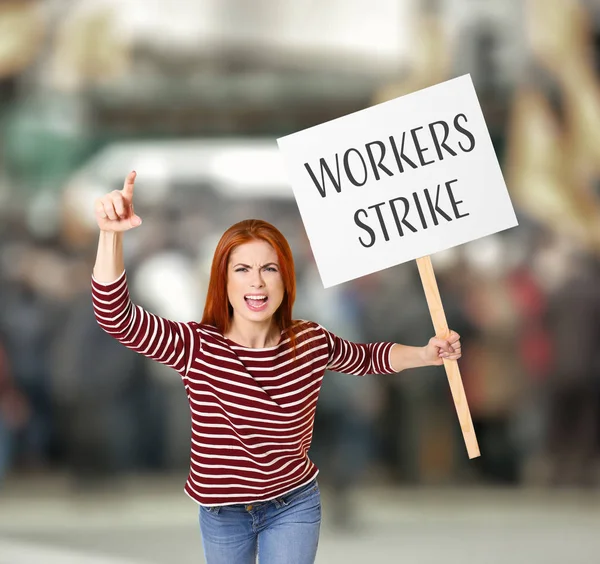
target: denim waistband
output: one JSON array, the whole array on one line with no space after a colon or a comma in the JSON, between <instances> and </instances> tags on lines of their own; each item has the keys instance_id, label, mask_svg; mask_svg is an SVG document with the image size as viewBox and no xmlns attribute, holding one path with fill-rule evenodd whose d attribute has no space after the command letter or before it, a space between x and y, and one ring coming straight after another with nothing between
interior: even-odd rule
<instances>
[{"instance_id":1,"label":"denim waistband","mask_svg":"<svg viewBox=\"0 0 600 564\"><path fill-rule=\"evenodd\" d=\"M220 508L232 510L239 510L248 511L252 509L258 509L269 504L274 504L277 506L287 505L297 497L317 487L317 479L315 476L311 481L284 494L268 500L247 503L223 505L224 506L212 506L207 509L215 509Z\"/></svg>"}]
</instances>

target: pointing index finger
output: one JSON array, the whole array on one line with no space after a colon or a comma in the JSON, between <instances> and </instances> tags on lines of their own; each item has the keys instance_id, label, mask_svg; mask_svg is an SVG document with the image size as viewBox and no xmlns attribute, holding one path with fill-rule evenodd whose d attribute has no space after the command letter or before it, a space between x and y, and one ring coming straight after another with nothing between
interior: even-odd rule
<instances>
[{"instance_id":1,"label":"pointing index finger","mask_svg":"<svg viewBox=\"0 0 600 564\"><path fill-rule=\"evenodd\" d=\"M124 196L131 200L133 198L134 188L134 184L136 176L136 171L131 171L127 176L124 183L123 192Z\"/></svg>"}]
</instances>

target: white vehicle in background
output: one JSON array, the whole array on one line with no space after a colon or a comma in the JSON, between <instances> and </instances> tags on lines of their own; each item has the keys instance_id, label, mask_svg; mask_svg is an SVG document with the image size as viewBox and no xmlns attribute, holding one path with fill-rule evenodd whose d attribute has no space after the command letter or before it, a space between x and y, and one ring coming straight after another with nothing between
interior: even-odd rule
<instances>
[{"instance_id":1,"label":"white vehicle in background","mask_svg":"<svg viewBox=\"0 0 600 564\"><path fill-rule=\"evenodd\" d=\"M138 141L115 142L107 146L73 174L66 187L66 193L71 195L79 201L86 200L93 202L94 198L112 188L120 189L127 173L132 169L138 172L137 184L141 189L136 191L136 203L145 208L173 199L184 198L183 194L191 191L197 207L206 209L206 203L203 199L207 192L213 192L211 198L229 204L260 199L291 201L294 194L286 177L276 140L271 138L229 138L217 139ZM91 211L87 218L88 222L95 223Z\"/></svg>"},{"instance_id":2,"label":"white vehicle in background","mask_svg":"<svg viewBox=\"0 0 600 564\"><path fill-rule=\"evenodd\" d=\"M136 212L146 222L142 228L129 234L124 243L134 256L136 248L146 255L156 236L169 239L173 246L195 256L206 272L217 240L226 228L243 218L257 217L277 224L292 241L304 236L292 189L287 179L275 138L229 138L222 139L161 140L116 142L106 146L72 175L63 192L63 220L68 224L66 228L81 238L95 240L97 228L93 212L93 200L112 190L121 188L128 171L136 170Z\"/></svg>"}]
</instances>

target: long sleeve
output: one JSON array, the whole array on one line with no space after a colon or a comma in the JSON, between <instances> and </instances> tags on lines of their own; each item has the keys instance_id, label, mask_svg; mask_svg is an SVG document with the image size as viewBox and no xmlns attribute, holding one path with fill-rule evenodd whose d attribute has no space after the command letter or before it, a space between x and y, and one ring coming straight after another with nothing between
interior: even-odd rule
<instances>
[{"instance_id":1,"label":"long sleeve","mask_svg":"<svg viewBox=\"0 0 600 564\"><path fill-rule=\"evenodd\" d=\"M341 338L321 327L327 338L329 355L327 365L327 369L331 371L360 376L374 374L395 374L390 358L392 348L395 343L381 342L364 344L352 342Z\"/></svg>"},{"instance_id":2,"label":"long sleeve","mask_svg":"<svg viewBox=\"0 0 600 564\"><path fill-rule=\"evenodd\" d=\"M187 374L195 353L199 352L201 343L199 334L194 328L192 323L184 323L171 321L151 313L131 302L125 270L116 281L109 283L100 283L92 275L92 299L95 317L101 328L128 348L174 369L183 377Z\"/></svg>"}]
</instances>

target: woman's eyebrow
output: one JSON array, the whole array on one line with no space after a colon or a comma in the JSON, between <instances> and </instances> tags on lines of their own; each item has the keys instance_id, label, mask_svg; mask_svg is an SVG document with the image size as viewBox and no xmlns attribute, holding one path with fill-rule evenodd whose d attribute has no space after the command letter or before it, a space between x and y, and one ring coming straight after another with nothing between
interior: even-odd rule
<instances>
[{"instance_id":1,"label":"woman's eyebrow","mask_svg":"<svg viewBox=\"0 0 600 564\"><path fill-rule=\"evenodd\" d=\"M239 267L252 268L251 266L243 263L238 263L234 265L233 268ZM271 263L267 263L261 266L261 268L264 268L268 266L274 266L279 267L278 263L274 262L269 262Z\"/></svg>"}]
</instances>

